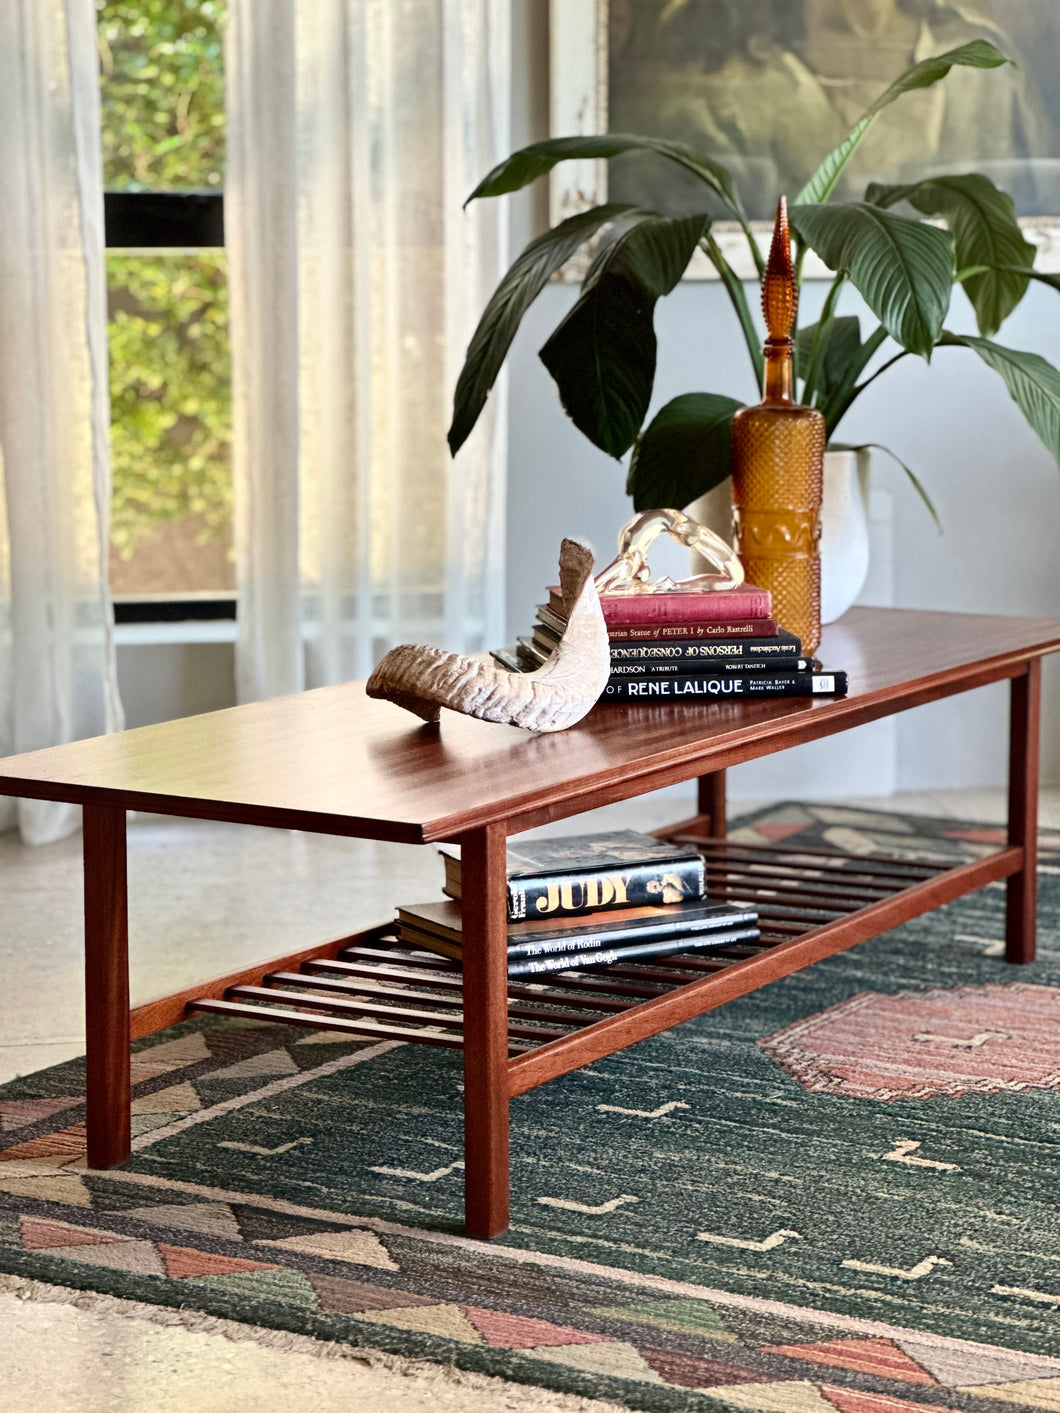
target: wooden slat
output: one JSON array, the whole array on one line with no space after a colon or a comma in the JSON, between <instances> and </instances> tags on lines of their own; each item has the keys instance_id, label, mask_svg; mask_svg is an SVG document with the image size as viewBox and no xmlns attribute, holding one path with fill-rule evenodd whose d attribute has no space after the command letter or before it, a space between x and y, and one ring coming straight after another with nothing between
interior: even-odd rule
<instances>
[{"instance_id":1,"label":"wooden slat","mask_svg":"<svg viewBox=\"0 0 1060 1413\"><path fill-rule=\"evenodd\" d=\"M395 1004L405 1004L410 1001L428 1002L432 1005L460 1009L462 1002L459 996L446 992L382 986L366 980L362 981L347 980L297 972L280 972L267 974L262 985L294 986L316 990L331 991L353 997L361 995L383 999L391 998ZM569 1025L582 1023L580 1013L572 1007L563 1008L531 1005L515 1002L509 999L509 1015L521 1018Z\"/></svg>"},{"instance_id":2,"label":"wooden slat","mask_svg":"<svg viewBox=\"0 0 1060 1413\"><path fill-rule=\"evenodd\" d=\"M259 1006L220 999L205 998L190 1002L189 1010L267 1021L278 1024L300 1026L305 1028L334 1030L356 1036L398 1040L457 1049L462 1048L462 1039L456 1036L397 1026L382 1026L373 1022L315 1015L274 1006Z\"/></svg>"},{"instance_id":3,"label":"wooden slat","mask_svg":"<svg viewBox=\"0 0 1060 1413\"><path fill-rule=\"evenodd\" d=\"M844 868L836 869L836 873L857 872L860 865L871 866L875 872L891 872L903 877L907 876L906 870L918 870L928 873L946 872L953 864L923 860L902 860L884 855L849 855L839 850L814 848L774 843L759 845L736 845L730 840L717 841L707 836L673 836L673 842L694 844L705 852L727 854L738 849L749 854L757 853L814 857L845 862Z\"/></svg>"},{"instance_id":4,"label":"wooden slat","mask_svg":"<svg viewBox=\"0 0 1060 1413\"><path fill-rule=\"evenodd\" d=\"M514 1096L736 998L975 889L1017 872L1024 852L1019 848L1010 848L966 864L879 901L800 937L780 944L767 953L744 961L641 1005L619 1017L611 1017L514 1060L510 1066L511 1092Z\"/></svg>"},{"instance_id":5,"label":"wooden slat","mask_svg":"<svg viewBox=\"0 0 1060 1413\"><path fill-rule=\"evenodd\" d=\"M894 878L864 875L854 876L843 870L816 870L766 858L758 860L732 859L727 856L719 859L711 858L706 863L708 880L717 876L760 880L767 887L775 883L790 882L820 891L834 891L836 896L870 897L882 893L894 892L899 885ZM905 883L918 881L917 876L907 876Z\"/></svg>"},{"instance_id":6,"label":"wooden slat","mask_svg":"<svg viewBox=\"0 0 1060 1413\"><path fill-rule=\"evenodd\" d=\"M240 986L231 989L229 999L263 1001L267 1003L306 1006L328 1014L363 1014L385 1019L389 1017L400 1023L440 1025L461 1032L464 1026L463 1012L443 1012L384 1004L376 1002L301 992L288 988L274 988L254 986ZM571 1030L570 1023L562 1029L540 1025L535 1026L509 1021L508 1033L517 1037L540 1040L560 1038Z\"/></svg>"},{"instance_id":7,"label":"wooden slat","mask_svg":"<svg viewBox=\"0 0 1060 1413\"><path fill-rule=\"evenodd\" d=\"M374 967L364 964L337 962L304 962L303 967L314 972L340 971L342 975L380 977L388 980L409 981L418 985L444 986L459 991L462 984L459 974L445 975L431 974L425 979L424 973L412 968L401 968L389 965ZM565 995L567 988L562 989L540 989L534 984L520 984L509 981L509 997L562 1003L578 1009L621 1012L637 1003L633 1000L621 1001L611 997L591 997L579 994ZM591 984L581 982L577 984L581 991L593 991Z\"/></svg>"},{"instance_id":8,"label":"wooden slat","mask_svg":"<svg viewBox=\"0 0 1060 1413\"><path fill-rule=\"evenodd\" d=\"M130 1017L132 1040L146 1036L186 1018L189 1003L194 999L221 998L230 987L242 984L258 984L269 971L284 970L299 966L303 961L331 957L349 946L389 932L393 924L387 923L325 943L320 943L263 963L245 967L136 1007Z\"/></svg>"}]
</instances>

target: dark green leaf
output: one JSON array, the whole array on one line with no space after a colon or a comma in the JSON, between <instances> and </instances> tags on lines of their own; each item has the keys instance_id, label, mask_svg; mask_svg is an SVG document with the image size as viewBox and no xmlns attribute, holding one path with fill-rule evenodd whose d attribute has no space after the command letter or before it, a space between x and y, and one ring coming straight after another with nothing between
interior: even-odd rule
<instances>
[{"instance_id":1,"label":"dark green leaf","mask_svg":"<svg viewBox=\"0 0 1060 1413\"><path fill-rule=\"evenodd\" d=\"M931 86L946 76L954 65L988 70L1011 62L989 41L978 39L913 65L882 93L856 123L848 136L824 160L795 199L797 205L824 202L833 191L844 168L881 111L907 92Z\"/></svg>"},{"instance_id":2,"label":"dark green leaf","mask_svg":"<svg viewBox=\"0 0 1060 1413\"><path fill-rule=\"evenodd\" d=\"M524 314L550 279L601 226L635 210L631 207L614 203L577 214L531 242L508 270L489 302L471 340L455 391L453 417L448 436L450 451L454 455L473 429L494 383Z\"/></svg>"},{"instance_id":3,"label":"dark green leaf","mask_svg":"<svg viewBox=\"0 0 1060 1413\"><path fill-rule=\"evenodd\" d=\"M656 342L653 324L654 303L676 286L709 222L705 215L675 218L648 216L623 228L597 255L585 279L579 299L543 347L540 356L557 383L563 405L577 427L598 447L618 458L631 446L643 422L651 397L656 361Z\"/></svg>"},{"instance_id":4,"label":"dark green leaf","mask_svg":"<svg viewBox=\"0 0 1060 1413\"><path fill-rule=\"evenodd\" d=\"M982 337L958 335L945 331L939 341L940 346L962 346L974 350L985 363L1002 377L1010 394L1033 429L1056 461L1060 464L1060 372L1038 354L1006 348Z\"/></svg>"},{"instance_id":5,"label":"dark green leaf","mask_svg":"<svg viewBox=\"0 0 1060 1413\"><path fill-rule=\"evenodd\" d=\"M723 165L683 144L657 138L625 134L607 134L548 139L520 149L497 165L472 192L468 200L505 194L518 190L551 171L559 163L566 160L594 160L609 159L630 151L639 150L651 152L675 163L699 178L739 216L744 214L731 174Z\"/></svg>"},{"instance_id":6,"label":"dark green leaf","mask_svg":"<svg viewBox=\"0 0 1060 1413\"><path fill-rule=\"evenodd\" d=\"M1018 275L1028 280L1032 280L1043 283L1060 292L1060 275L1047 273L1030 268L1012 267L1001 267L1004 272L1013 275Z\"/></svg>"},{"instance_id":7,"label":"dark green leaf","mask_svg":"<svg viewBox=\"0 0 1060 1413\"><path fill-rule=\"evenodd\" d=\"M861 202L836 205L797 206L789 213L800 239L834 270L844 270L890 335L909 351L928 358L940 332L948 308L955 272L953 241L950 233Z\"/></svg>"},{"instance_id":8,"label":"dark green leaf","mask_svg":"<svg viewBox=\"0 0 1060 1413\"><path fill-rule=\"evenodd\" d=\"M991 337L1021 300L1027 288L1027 276L1008 272L1007 267L1020 267L1034 262L1035 247L1024 238L1015 216L1012 199L985 176L976 174L945 175L906 185L871 184L866 193L866 201L886 208L905 200L924 215L942 217L954 236L957 265L965 273L963 283L976 312L980 334Z\"/></svg>"},{"instance_id":9,"label":"dark green leaf","mask_svg":"<svg viewBox=\"0 0 1060 1413\"><path fill-rule=\"evenodd\" d=\"M733 415L743 404L734 399L715 394L693 393L676 397L661 409L638 440L631 460L627 488L637 511L665 508L682 508L726 479L731 473L731 427Z\"/></svg>"},{"instance_id":10,"label":"dark green leaf","mask_svg":"<svg viewBox=\"0 0 1060 1413\"><path fill-rule=\"evenodd\" d=\"M822 334L818 334L819 324L803 326L799 329L796 338L797 365L800 377L804 378L810 366L811 357L816 357L818 367L816 381L817 397L815 405L819 405L828 399L845 379L848 371L854 363L861 348L860 322L857 316L843 316L832 319Z\"/></svg>"}]
</instances>

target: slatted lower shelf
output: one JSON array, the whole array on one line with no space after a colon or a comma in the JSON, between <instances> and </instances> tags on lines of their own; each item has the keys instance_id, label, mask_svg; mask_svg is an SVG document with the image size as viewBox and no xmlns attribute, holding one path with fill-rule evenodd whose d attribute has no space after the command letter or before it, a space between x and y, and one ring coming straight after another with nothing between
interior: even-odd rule
<instances>
[{"instance_id":1,"label":"slatted lower shelf","mask_svg":"<svg viewBox=\"0 0 1060 1413\"><path fill-rule=\"evenodd\" d=\"M949 864L778 846L751 846L684 833L674 838L694 844L706 857L709 896L758 909L761 935L757 942L556 974L538 980L515 979L509 983L508 1030L510 1055L518 1056L727 969L849 917L912 887L927 884L947 871ZM383 928L332 955L304 959L297 970L268 971L254 984L231 985L222 996L190 1000L188 1009L338 1031L355 1037L390 1039L451 1048L463 1046L462 975L454 962L405 946Z\"/></svg>"}]
</instances>

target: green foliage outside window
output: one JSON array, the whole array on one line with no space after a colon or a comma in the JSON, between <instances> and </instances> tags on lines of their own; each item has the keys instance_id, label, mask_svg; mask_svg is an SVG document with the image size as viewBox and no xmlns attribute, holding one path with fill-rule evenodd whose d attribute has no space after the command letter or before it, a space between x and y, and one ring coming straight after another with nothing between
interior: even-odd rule
<instances>
[{"instance_id":1,"label":"green foliage outside window","mask_svg":"<svg viewBox=\"0 0 1060 1413\"><path fill-rule=\"evenodd\" d=\"M223 251L202 251L181 254L111 255L108 261L113 462L112 543L125 560L156 524L195 516L199 539L229 536L231 517L231 404L226 272ZM225 148L223 49L224 5L213 0L97 0L102 90L104 179L107 190L221 190Z\"/></svg>"},{"instance_id":2,"label":"green foliage outside window","mask_svg":"<svg viewBox=\"0 0 1060 1413\"><path fill-rule=\"evenodd\" d=\"M102 81L104 184L110 190L221 189L225 147L223 41L226 6L216 0L96 0Z\"/></svg>"},{"instance_id":3,"label":"green foliage outside window","mask_svg":"<svg viewBox=\"0 0 1060 1413\"><path fill-rule=\"evenodd\" d=\"M231 433L230 359L227 326L227 287L224 254L218 250L155 258L113 256L109 259L113 493L111 536L119 555L128 559L139 541L160 521L200 517L203 538L226 534L230 523L232 495L229 456Z\"/></svg>"}]
</instances>

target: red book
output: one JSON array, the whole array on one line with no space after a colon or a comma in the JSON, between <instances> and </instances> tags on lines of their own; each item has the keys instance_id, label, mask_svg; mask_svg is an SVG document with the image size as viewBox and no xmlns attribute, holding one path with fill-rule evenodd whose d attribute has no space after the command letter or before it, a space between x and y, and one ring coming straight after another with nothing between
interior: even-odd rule
<instances>
[{"instance_id":1,"label":"red book","mask_svg":"<svg viewBox=\"0 0 1060 1413\"><path fill-rule=\"evenodd\" d=\"M744 620L690 623L662 622L621 625L607 624L609 642L616 643L671 641L693 641L703 639L714 639L777 636L778 624L774 618L757 618Z\"/></svg>"},{"instance_id":2,"label":"red book","mask_svg":"<svg viewBox=\"0 0 1060 1413\"><path fill-rule=\"evenodd\" d=\"M768 591L746 583L739 588L712 592L632 593L603 594L599 597L604 619L609 628L651 624L677 624L730 623L746 620L771 618L772 614L771 596ZM556 614L563 615L563 600L559 587L549 587L549 606Z\"/></svg>"}]
</instances>

